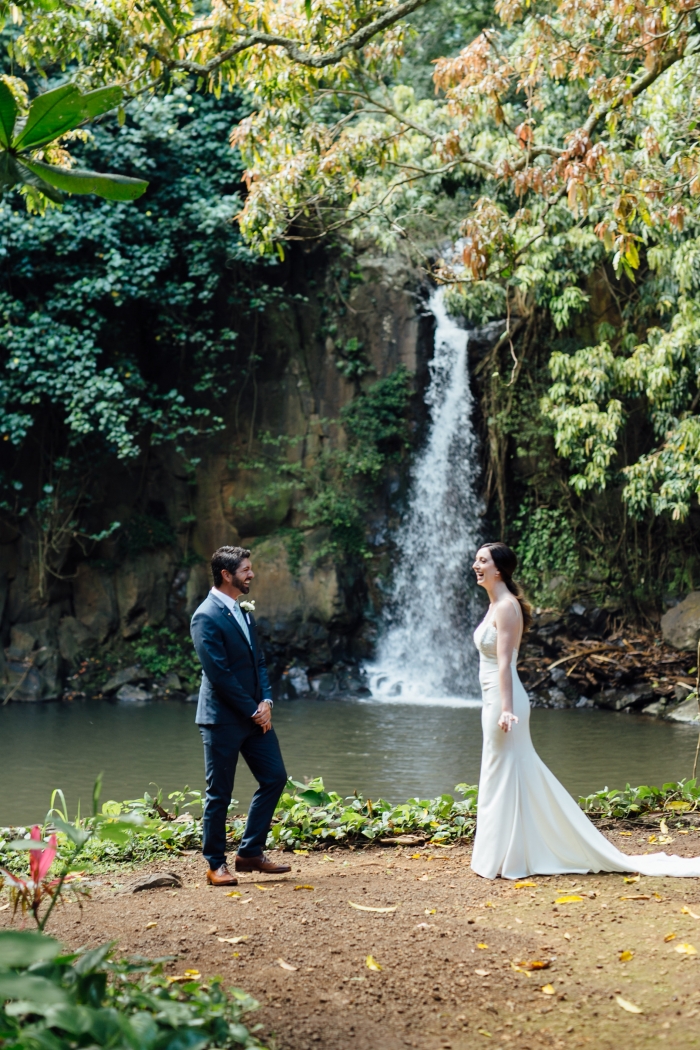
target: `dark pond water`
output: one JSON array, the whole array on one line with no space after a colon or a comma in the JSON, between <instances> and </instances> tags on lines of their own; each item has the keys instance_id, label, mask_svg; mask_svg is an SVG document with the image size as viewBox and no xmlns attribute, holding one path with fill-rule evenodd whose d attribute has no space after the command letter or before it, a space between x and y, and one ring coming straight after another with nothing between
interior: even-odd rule
<instances>
[{"instance_id":1,"label":"dark pond water","mask_svg":"<svg viewBox=\"0 0 700 1050\"><path fill-rule=\"evenodd\" d=\"M95 774L104 771L103 800L138 797L154 783L166 790L204 786L200 736L194 724L194 705L155 701L142 706L102 702L34 705L12 704L0 709L0 824L25 823L44 818L52 788L62 787L71 809L89 804ZM356 789L368 796L400 801L415 795L426 797L452 790L457 782L477 782L481 744L480 708L376 702L299 700L275 705L274 719L289 772L295 779L323 775L327 787L347 795ZM692 728L659 722L640 716L585 710L562 711L533 710L532 734L541 756L573 794L587 793L605 786L662 782L690 776L697 737ZM242 762L234 794L247 807L255 784Z\"/></svg>"}]
</instances>

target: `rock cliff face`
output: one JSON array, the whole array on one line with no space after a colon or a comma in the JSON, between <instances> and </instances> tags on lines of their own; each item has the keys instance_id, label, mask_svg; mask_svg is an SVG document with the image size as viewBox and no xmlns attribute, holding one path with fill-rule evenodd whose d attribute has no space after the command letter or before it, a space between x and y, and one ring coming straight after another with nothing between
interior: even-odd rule
<instances>
[{"instance_id":1,"label":"rock cliff face","mask_svg":"<svg viewBox=\"0 0 700 1050\"><path fill-rule=\"evenodd\" d=\"M322 554L327 536L322 528L304 532L302 549L290 557L288 532L301 524L294 487L269 484L275 478L259 439L266 432L286 439L288 463L309 466L328 440L343 445L343 430L335 420L358 392L358 384L338 367L338 344L361 346L368 380L385 378L404 365L420 389L431 349L432 321L422 310L421 275L398 258L365 257L356 262L350 289L341 294L322 260L295 259L286 283L296 294L296 303L266 310L255 333L241 333L237 351L241 378L234 399L219 407L226 428L188 448L189 462L170 448L152 448L135 467L116 466L97 494L96 533L118 520L123 526L96 546L67 542L61 559L48 572L40 527L30 522L0 533L0 609L5 657L0 649L0 676L6 700L33 702L61 697L66 674L90 653L138 638L145 626L183 629L210 585L206 560L222 543L250 546L257 576L251 593L275 677L295 663L320 673L366 654L372 643L367 622L377 558L368 572L350 560ZM366 511L379 537L377 559L390 510L390 495L402 482L396 476ZM337 308L339 339L329 336L322 322L331 297Z\"/></svg>"}]
</instances>

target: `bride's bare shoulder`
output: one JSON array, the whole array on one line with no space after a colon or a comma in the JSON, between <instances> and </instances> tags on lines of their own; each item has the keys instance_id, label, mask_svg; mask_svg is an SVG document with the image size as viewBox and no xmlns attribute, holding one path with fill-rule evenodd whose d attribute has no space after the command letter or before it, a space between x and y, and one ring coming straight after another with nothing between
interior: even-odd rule
<instances>
[{"instance_id":1,"label":"bride's bare shoulder","mask_svg":"<svg viewBox=\"0 0 700 1050\"><path fill-rule=\"evenodd\" d=\"M519 625L522 617L519 605L515 602L511 601L509 597L505 597L496 602L494 610L494 617L498 628L514 627Z\"/></svg>"}]
</instances>

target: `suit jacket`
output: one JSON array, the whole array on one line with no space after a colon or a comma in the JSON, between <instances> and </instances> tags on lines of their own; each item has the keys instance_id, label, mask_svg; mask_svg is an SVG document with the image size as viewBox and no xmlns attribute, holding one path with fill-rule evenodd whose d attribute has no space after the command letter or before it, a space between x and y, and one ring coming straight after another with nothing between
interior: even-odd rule
<instances>
[{"instance_id":1,"label":"suit jacket","mask_svg":"<svg viewBox=\"0 0 700 1050\"><path fill-rule=\"evenodd\" d=\"M203 670L195 722L201 725L247 723L255 712L260 701L271 696L265 660L258 643L254 618L247 614L251 641L250 645L233 615L219 598L211 592L195 612L191 621L191 636Z\"/></svg>"}]
</instances>

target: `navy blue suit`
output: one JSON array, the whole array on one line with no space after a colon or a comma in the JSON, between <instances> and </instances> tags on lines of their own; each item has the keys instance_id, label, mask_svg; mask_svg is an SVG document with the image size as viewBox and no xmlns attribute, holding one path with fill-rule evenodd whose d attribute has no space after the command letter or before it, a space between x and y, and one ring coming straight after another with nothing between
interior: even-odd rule
<instances>
[{"instance_id":1,"label":"navy blue suit","mask_svg":"<svg viewBox=\"0 0 700 1050\"><path fill-rule=\"evenodd\" d=\"M258 643L254 619L246 613L250 636L250 643L233 615L217 595L211 592L191 617L191 634L203 671L196 716L204 744L207 787L203 823L203 853L213 871L226 862L226 815L231 799L238 756L241 753L259 785L251 804L244 835L238 850L239 856L252 857L262 854L276 805L285 786L287 777L275 731L271 728L266 734L252 719L260 701L271 696L265 660Z\"/></svg>"}]
</instances>

